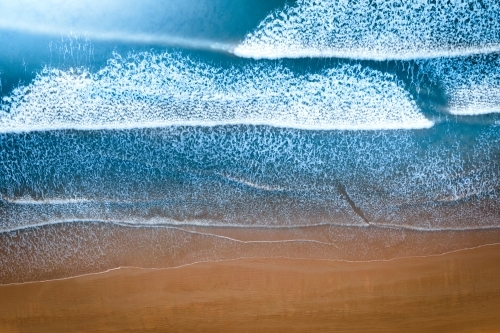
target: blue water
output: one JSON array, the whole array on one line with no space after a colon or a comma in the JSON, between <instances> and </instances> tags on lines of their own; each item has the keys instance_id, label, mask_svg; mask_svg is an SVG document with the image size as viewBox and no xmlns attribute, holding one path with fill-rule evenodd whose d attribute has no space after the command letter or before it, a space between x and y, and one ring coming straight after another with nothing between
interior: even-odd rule
<instances>
[{"instance_id":1,"label":"blue water","mask_svg":"<svg viewBox=\"0 0 500 333\"><path fill-rule=\"evenodd\" d=\"M423 228L468 228L498 226L498 184L500 149L498 126L441 124L427 130L409 131L316 131L244 125L205 127L183 126L149 129L83 131L65 130L3 134L1 151L2 215L1 225L4 230L21 227L25 225L77 220L103 220L142 223L257 226L290 226L324 224L347 225L363 225L367 223Z\"/></svg>"},{"instance_id":2,"label":"blue water","mask_svg":"<svg viewBox=\"0 0 500 333\"><path fill-rule=\"evenodd\" d=\"M428 230L494 228L500 225L500 8L497 1L414 2L392 1L203 1L195 3L175 1L163 5L153 1L98 2L87 0L59 6L50 3L0 1L0 231L61 222L90 221L156 225L200 225L282 227L319 225L382 226Z\"/></svg>"}]
</instances>

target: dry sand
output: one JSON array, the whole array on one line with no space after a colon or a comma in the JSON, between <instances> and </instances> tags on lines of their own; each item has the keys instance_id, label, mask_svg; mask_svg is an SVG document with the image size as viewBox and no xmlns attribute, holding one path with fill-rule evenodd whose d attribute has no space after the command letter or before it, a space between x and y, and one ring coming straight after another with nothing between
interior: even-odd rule
<instances>
[{"instance_id":1,"label":"dry sand","mask_svg":"<svg viewBox=\"0 0 500 333\"><path fill-rule=\"evenodd\" d=\"M353 262L304 259L243 259L203 263L168 269L149 269L123 268L101 273L59 280L0 286L0 332L282 332L500 332L500 245L490 245L435 256L396 259L387 261Z\"/></svg>"}]
</instances>

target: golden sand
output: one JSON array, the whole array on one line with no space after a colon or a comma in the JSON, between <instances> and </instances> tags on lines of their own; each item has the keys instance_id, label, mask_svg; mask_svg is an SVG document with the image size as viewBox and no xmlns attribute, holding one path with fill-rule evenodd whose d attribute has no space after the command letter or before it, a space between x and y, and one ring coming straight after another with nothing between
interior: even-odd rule
<instances>
[{"instance_id":1,"label":"golden sand","mask_svg":"<svg viewBox=\"0 0 500 333\"><path fill-rule=\"evenodd\" d=\"M434 256L396 259L387 261L355 262L301 259L243 259L203 263L168 269L147 269L123 268L103 273L52 281L0 286L0 332L282 332L500 332L500 245L491 245Z\"/></svg>"}]
</instances>

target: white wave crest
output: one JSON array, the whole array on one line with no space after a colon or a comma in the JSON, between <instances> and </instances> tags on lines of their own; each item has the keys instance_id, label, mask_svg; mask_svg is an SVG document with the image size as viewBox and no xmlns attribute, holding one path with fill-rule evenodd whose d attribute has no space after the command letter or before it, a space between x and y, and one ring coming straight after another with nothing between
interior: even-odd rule
<instances>
[{"instance_id":1,"label":"white wave crest","mask_svg":"<svg viewBox=\"0 0 500 333\"><path fill-rule=\"evenodd\" d=\"M94 202L91 200L82 198L70 199L61 199L57 198L51 199L36 200L31 198L11 199L6 199L6 198L2 199L10 203L21 205L62 205L73 204L90 203Z\"/></svg>"},{"instance_id":2,"label":"white wave crest","mask_svg":"<svg viewBox=\"0 0 500 333\"><path fill-rule=\"evenodd\" d=\"M358 130L427 128L434 124L421 114L411 96L401 86L395 76L357 65L345 65L313 74L298 74L280 65L274 64L257 64L238 69L222 69L188 59L180 55L169 54L139 53L123 59L118 55L108 61L108 65L97 73L80 70L63 71L55 69L45 69L30 85L16 89L10 96L4 98L3 112L0 112L0 132L7 132L56 129L87 129L157 127L177 125L210 126L224 124L264 124L273 126L312 129L339 129Z\"/></svg>"},{"instance_id":3,"label":"white wave crest","mask_svg":"<svg viewBox=\"0 0 500 333\"><path fill-rule=\"evenodd\" d=\"M389 59L408 59L464 55L494 52L500 51L500 3L496 0L409 1L399 0L375 0L371 1L359 0L298 0L295 6L288 6L272 13L262 21L255 31L247 35L245 39L234 51L236 55L244 57L261 58L335 57L384 60Z\"/></svg>"},{"instance_id":4,"label":"white wave crest","mask_svg":"<svg viewBox=\"0 0 500 333\"><path fill-rule=\"evenodd\" d=\"M448 98L448 112L454 115L478 115L492 113L500 113L500 54L491 54L459 59L437 59L429 63L429 71L435 80L439 82Z\"/></svg>"}]
</instances>

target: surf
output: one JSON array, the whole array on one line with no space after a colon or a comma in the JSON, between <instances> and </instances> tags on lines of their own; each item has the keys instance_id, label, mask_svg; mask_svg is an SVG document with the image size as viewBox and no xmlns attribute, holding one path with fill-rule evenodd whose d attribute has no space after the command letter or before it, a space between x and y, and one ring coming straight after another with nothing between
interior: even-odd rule
<instances>
[{"instance_id":1,"label":"surf","mask_svg":"<svg viewBox=\"0 0 500 333\"><path fill-rule=\"evenodd\" d=\"M355 59L387 60L392 59L402 60L445 57L452 57L495 52L500 52L500 4L494 0L452 1L444 2L412 1L412 2L397 0L385 1L299 0L293 5L287 5L269 14L233 51L235 55L259 59L295 58L304 57L335 57Z\"/></svg>"},{"instance_id":2,"label":"surf","mask_svg":"<svg viewBox=\"0 0 500 333\"><path fill-rule=\"evenodd\" d=\"M446 110L450 114L458 116L467 116L482 115L496 113L500 113L500 52L491 54L460 58L450 58L436 59L422 64L422 70L428 72L435 82L442 87L448 100Z\"/></svg>"},{"instance_id":3,"label":"surf","mask_svg":"<svg viewBox=\"0 0 500 333\"><path fill-rule=\"evenodd\" d=\"M0 114L0 131L4 133L13 132L67 129L93 130L100 129L121 129L178 126L209 126L237 124L270 126L317 130L366 130L430 128L434 123L422 115L411 95L405 91L399 78L392 74L353 64L344 64L331 68L326 68L317 73L300 73L279 63L258 63L241 67L222 68L174 53L141 52L132 53L125 57L115 54L104 68L96 72L91 72L83 68L64 70L46 67L29 85L18 87L8 96L3 97L2 110Z\"/></svg>"}]
</instances>

